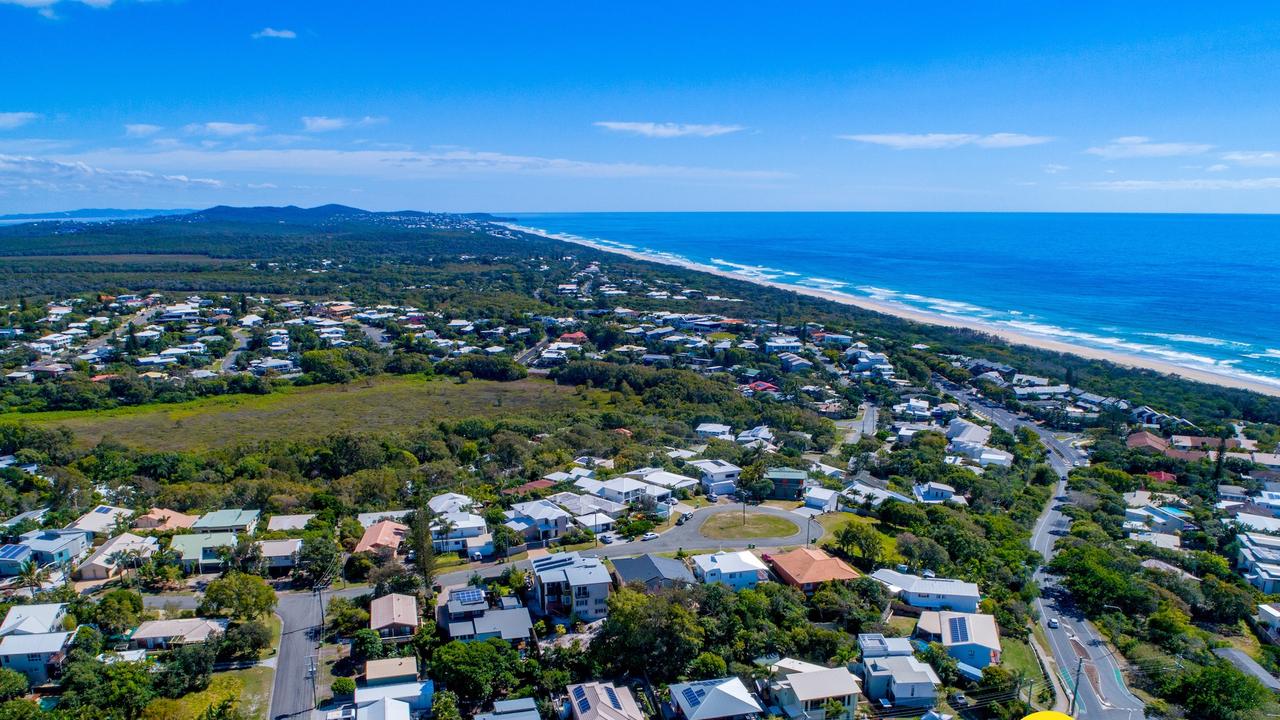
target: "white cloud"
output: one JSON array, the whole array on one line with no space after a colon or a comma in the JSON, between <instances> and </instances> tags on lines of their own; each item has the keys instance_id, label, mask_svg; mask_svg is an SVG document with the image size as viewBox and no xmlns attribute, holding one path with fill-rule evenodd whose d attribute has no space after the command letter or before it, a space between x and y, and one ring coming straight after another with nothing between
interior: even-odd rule
<instances>
[{"instance_id":1,"label":"white cloud","mask_svg":"<svg viewBox=\"0 0 1280 720\"><path fill-rule=\"evenodd\" d=\"M31 112L0 112L0 130L4 130L13 129L27 124L39 118L39 114Z\"/></svg>"},{"instance_id":2,"label":"white cloud","mask_svg":"<svg viewBox=\"0 0 1280 720\"><path fill-rule=\"evenodd\" d=\"M143 123L134 123L124 125L126 136L134 138L140 138L152 136L163 129L161 126Z\"/></svg>"},{"instance_id":3,"label":"white cloud","mask_svg":"<svg viewBox=\"0 0 1280 720\"><path fill-rule=\"evenodd\" d=\"M160 173L144 170L111 170L80 161L62 161L28 156L0 155L0 189L18 191L36 190L57 192L72 191L96 191L144 186L216 189L225 187L221 181L209 178L193 177L178 173Z\"/></svg>"},{"instance_id":4,"label":"white cloud","mask_svg":"<svg viewBox=\"0 0 1280 720\"><path fill-rule=\"evenodd\" d=\"M611 121L597 121L593 125L612 131L633 134L651 138L698 137L711 137L734 133L746 129L740 125L710 124L693 124Z\"/></svg>"},{"instance_id":5,"label":"white cloud","mask_svg":"<svg viewBox=\"0 0 1280 720\"><path fill-rule=\"evenodd\" d=\"M250 35L254 39L296 39L298 35L294 31L286 29L278 29L267 27Z\"/></svg>"},{"instance_id":6,"label":"white cloud","mask_svg":"<svg viewBox=\"0 0 1280 720\"><path fill-rule=\"evenodd\" d=\"M1261 190L1280 189L1280 176L1248 179L1211 179L1207 178L1167 180L1128 180L1095 182L1084 186L1093 189L1111 191L1193 191L1202 190L1206 191L1219 190Z\"/></svg>"},{"instance_id":7,"label":"white cloud","mask_svg":"<svg viewBox=\"0 0 1280 720\"><path fill-rule=\"evenodd\" d=\"M305 116L301 118L305 132L326 132L355 127L365 127L386 122L386 117L367 116L357 119L341 117L315 116Z\"/></svg>"},{"instance_id":8,"label":"white cloud","mask_svg":"<svg viewBox=\"0 0 1280 720\"><path fill-rule=\"evenodd\" d=\"M1126 136L1116 138L1106 145L1089 148L1084 152L1109 159L1173 157L1196 155L1202 154L1212 149L1214 145L1197 143L1177 142L1152 142L1150 138L1143 136Z\"/></svg>"},{"instance_id":9,"label":"white cloud","mask_svg":"<svg viewBox=\"0 0 1280 720\"><path fill-rule=\"evenodd\" d=\"M295 148L218 150L214 149L177 148L143 152L120 149L96 151L57 157L63 162L80 162L103 167L142 167L157 173L210 174L237 173L272 173L290 175L361 177L389 180L406 180L467 175L517 175L608 178L663 178L692 180L769 181L790 177L787 173L762 170L732 170L695 166L607 163L460 149L428 151L312 149Z\"/></svg>"},{"instance_id":10,"label":"white cloud","mask_svg":"<svg viewBox=\"0 0 1280 720\"><path fill-rule=\"evenodd\" d=\"M1220 163L1218 163L1209 166L1205 169L1210 172L1222 172L1231 168L1228 165Z\"/></svg>"},{"instance_id":11,"label":"white cloud","mask_svg":"<svg viewBox=\"0 0 1280 720\"><path fill-rule=\"evenodd\" d=\"M1222 159L1242 166L1263 167L1280 166L1280 152L1274 151L1233 151L1221 154Z\"/></svg>"},{"instance_id":12,"label":"white cloud","mask_svg":"<svg viewBox=\"0 0 1280 720\"><path fill-rule=\"evenodd\" d=\"M236 123L216 121L189 124L184 128L187 133L211 135L219 137L231 137L254 134L264 130L263 126L251 123Z\"/></svg>"},{"instance_id":13,"label":"white cloud","mask_svg":"<svg viewBox=\"0 0 1280 720\"><path fill-rule=\"evenodd\" d=\"M914 150L947 149L970 145L991 149L997 149L1023 147L1051 142L1054 138L1047 136L1038 136L1015 133L974 134L966 133L889 133L887 134L853 134L836 136L841 139L887 147L897 150Z\"/></svg>"},{"instance_id":14,"label":"white cloud","mask_svg":"<svg viewBox=\"0 0 1280 720\"><path fill-rule=\"evenodd\" d=\"M1043 171L1048 174L1058 174L1066 171L1070 169L1069 166L1050 163L1042 166Z\"/></svg>"}]
</instances>

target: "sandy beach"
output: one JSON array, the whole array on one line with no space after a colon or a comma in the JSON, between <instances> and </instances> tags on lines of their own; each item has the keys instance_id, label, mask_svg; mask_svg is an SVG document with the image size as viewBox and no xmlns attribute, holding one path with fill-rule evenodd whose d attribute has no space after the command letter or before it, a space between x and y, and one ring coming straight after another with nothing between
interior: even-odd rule
<instances>
[{"instance_id":1,"label":"sandy beach","mask_svg":"<svg viewBox=\"0 0 1280 720\"><path fill-rule=\"evenodd\" d=\"M670 265L823 299L925 324L973 330L996 337L1011 344L1028 346L1050 351L1073 354L1087 359L1106 361L1125 367L1149 369L1161 373L1210 384L1253 391L1265 395L1280 397L1280 386L1196 368L1190 368L1148 357L1068 343L987 323L933 314L894 303L854 296L843 293L747 277L721 269L659 255L653 255L576 238L541 232L527 227L511 225L513 229L628 257L632 259Z\"/></svg>"}]
</instances>

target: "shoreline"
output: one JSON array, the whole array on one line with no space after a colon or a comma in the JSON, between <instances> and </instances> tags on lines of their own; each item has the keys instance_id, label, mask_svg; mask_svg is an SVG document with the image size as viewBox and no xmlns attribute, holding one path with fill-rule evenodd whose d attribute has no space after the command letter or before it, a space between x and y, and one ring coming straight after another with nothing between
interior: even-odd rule
<instances>
[{"instance_id":1,"label":"shoreline","mask_svg":"<svg viewBox=\"0 0 1280 720\"><path fill-rule=\"evenodd\" d=\"M1280 397L1280 386L1263 382L1185 366L1139 355L1069 343L978 321L941 316L898 304L838 292L743 276L733 272L692 262L549 233L520 225L503 223L509 228L547 238L624 256L632 259L677 267L808 296L928 325L970 330L993 336L1007 343L1078 356L1090 360L1106 361L1122 367L1150 370L1182 379L1236 389L1246 390L1273 397Z\"/></svg>"}]
</instances>

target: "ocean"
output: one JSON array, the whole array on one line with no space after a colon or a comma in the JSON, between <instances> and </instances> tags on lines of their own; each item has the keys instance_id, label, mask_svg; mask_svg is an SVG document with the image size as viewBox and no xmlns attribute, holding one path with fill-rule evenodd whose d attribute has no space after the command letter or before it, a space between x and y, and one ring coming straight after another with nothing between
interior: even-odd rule
<instances>
[{"instance_id":1,"label":"ocean","mask_svg":"<svg viewBox=\"0 0 1280 720\"><path fill-rule=\"evenodd\" d=\"M522 226L548 234L690 262L743 276L895 303L948 318L975 321L1049 339L1150 358L1182 366L1280 386L1280 216L1237 215L996 213L579 213L503 214Z\"/></svg>"}]
</instances>

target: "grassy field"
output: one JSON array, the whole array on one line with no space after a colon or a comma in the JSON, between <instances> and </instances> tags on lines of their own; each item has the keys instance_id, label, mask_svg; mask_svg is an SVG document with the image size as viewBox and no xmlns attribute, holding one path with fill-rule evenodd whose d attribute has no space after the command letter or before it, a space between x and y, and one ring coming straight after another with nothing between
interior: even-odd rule
<instances>
[{"instance_id":1,"label":"grassy field","mask_svg":"<svg viewBox=\"0 0 1280 720\"><path fill-rule=\"evenodd\" d=\"M148 705L147 712L150 716L169 718L176 720L195 720L211 706L230 696L238 696L240 709L247 717L262 720L267 718L274 673L270 667L256 667L247 669L214 673L210 686L206 690L176 699L160 698Z\"/></svg>"},{"instance_id":2,"label":"grassy field","mask_svg":"<svg viewBox=\"0 0 1280 720\"><path fill-rule=\"evenodd\" d=\"M713 539L750 539L772 537L788 537L799 532L799 526L790 520L777 516L750 512L746 515L745 524L741 513L726 512L710 516L699 528L699 532L705 537Z\"/></svg>"},{"instance_id":3,"label":"grassy field","mask_svg":"<svg viewBox=\"0 0 1280 720\"><path fill-rule=\"evenodd\" d=\"M885 532L883 524L876 519L845 512L836 512L834 513L825 513L817 517L817 521L824 529L824 537L829 541L833 533L842 526L850 522L868 525L874 529L880 537L885 553L881 559L881 564L895 564L902 561L902 557L897 551L896 540L894 536Z\"/></svg>"},{"instance_id":4,"label":"grassy field","mask_svg":"<svg viewBox=\"0 0 1280 720\"><path fill-rule=\"evenodd\" d=\"M1043 685L1044 675L1030 645L1025 641L1005 636L1001 641L1002 648L1001 663L1009 670L1015 672L1021 671L1025 672L1027 678L1037 680L1037 688Z\"/></svg>"},{"instance_id":5,"label":"grassy field","mask_svg":"<svg viewBox=\"0 0 1280 720\"><path fill-rule=\"evenodd\" d=\"M447 379L429 380L416 376L381 376L344 385L323 385L283 389L265 396L241 395L205 398L185 403L131 407L104 411L69 411L0 415L0 420L65 426L74 432L82 443L93 444L106 437L147 450L197 450L255 442L264 439L315 437L339 431L381 431L410 428L447 419L484 415L529 413L542 416L577 409L581 402L571 391L545 380L531 379L507 383L472 381L462 385Z\"/></svg>"}]
</instances>

